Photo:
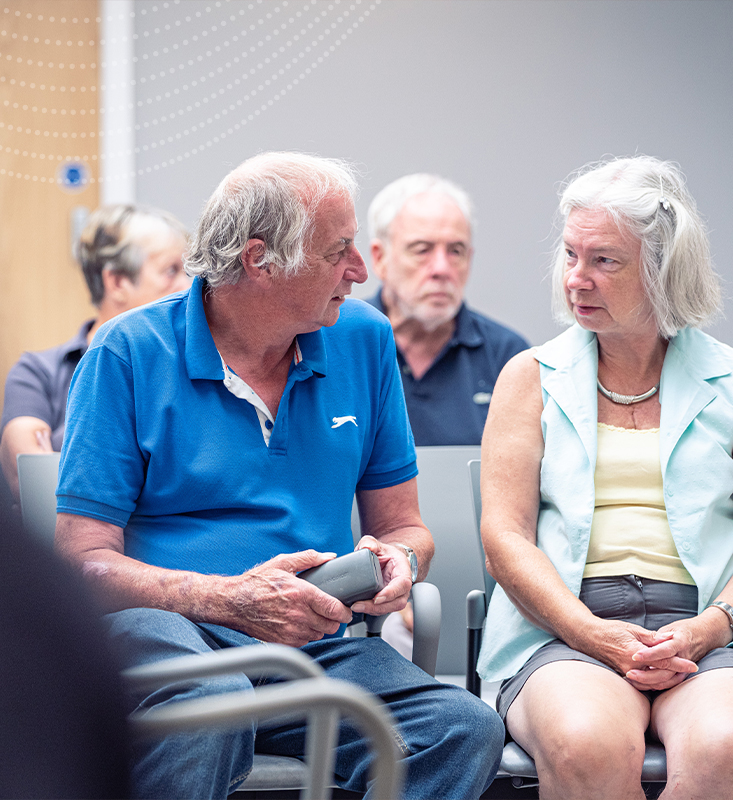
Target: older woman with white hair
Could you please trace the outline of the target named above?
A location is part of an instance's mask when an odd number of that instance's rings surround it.
[[[511,735],[537,762],[541,798],[644,798],[641,777],[646,735],[659,739],[667,749],[668,781],[662,797],[728,798],[733,790],[733,651],[731,645],[733,619],[733,350],[698,329],[721,309],[720,288],[711,264],[706,231],[679,170],[671,163],[643,156],[592,165],[575,176],[561,193],[560,210],[564,223],[554,271],[555,306],[572,327],[545,345],[518,355],[504,368],[495,389],[484,435],[482,457],[483,539],[488,570],[499,581],[488,611],[487,638],[478,663],[483,678],[503,681],[496,703]]]

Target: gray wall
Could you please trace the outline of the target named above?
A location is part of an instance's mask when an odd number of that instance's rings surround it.
[[[645,153],[680,162],[710,229],[717,266],[725,281],[726,306],[730,308],[733,242],[733,47],[733,3],[728,0],[389,0],[382,2],[202,0],[137,0],[135,10],[137,199],[168,208],[192,226],[208,196],[224,174],[251,154],[267,149],[295,149],[356,160],[364,169],[363,191],[357,207],[362,252],[367,256],[366,210],[373,195],[387,182],[410,171],[436,171],[460,183],[474,196],[479,222],[475,237],[476,255],[468,293],[472,305],[519,330],[537,344],[559,331],[551,319],[546,268],[554,237],[552,226],[558,183],[581,164],[607,156]],[[733,344],[733,322],[723,320],[710,332]],[[377,288],[372,278],[354,293],[362,297]]]

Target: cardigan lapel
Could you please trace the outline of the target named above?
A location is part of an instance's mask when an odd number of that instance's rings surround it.
[[[696,329],[684,329],[670,341],[663,366],[660,384],[661,417],[660,424],[660,458],[662,473],[665,474],[669,459],[682,434],[702,411],[717,395],[717,391],[708,383],[710,379],[730,374],[731,370],[727,365],[727,359],[720,359],[715,352],[714,341]]]
[[[578,435],[587,454],[591,468],[595,468],[597,449],[597,396],[596,383],[598,367],[598,353],[595,334],[575,325],[566,332],[537,350],[535,356],[540,363],[550,368],[542,379],[543,390],[552,398],[567,417]]]

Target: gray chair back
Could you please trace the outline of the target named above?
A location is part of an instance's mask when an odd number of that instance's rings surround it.
[[[28,533],[42,540],[48,544],[53,546],[56,521],[56,498],[55,493],[58,482],[60,452],[21,454],[17,456],[20,502],[23,526]]]
[[[435,542],[435,553],[427,579],[438,587],[441,597],[442,616],[436,670],[438,675],[464,675],[466,671],[465,600],[469,590],[483,588],[483,552],[477,547],[471,510],[471,498],[465,475],[467,460],[479,458],[480,446],[417,447],[418,495],[422,519],[432,534]]]
[[[480,446],[424,446],[416,448],[418,470],[417,485],[421,517],[432,534],[435,542],[435,553],[427,579],[438,588],[440,595],[441,620],[435,675],[465,675],[467,662],[465,638],[465,597],[470,589],[483,588],[482,557],[476,547],[470,507],[470,492],[465,480],[466,461],[480,457]],[[351,521],[354,541],[359,542],[361,530],[357,506],[354,501]],[[413,662],[418,662],[413,651]]]

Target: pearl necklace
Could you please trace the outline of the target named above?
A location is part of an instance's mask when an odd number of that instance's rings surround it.
[[[641,402],[653,396],[659,390],[659,384],[657,384],[643,394],[635,395],[623,395],[607,390],[597,378],[597,384],[598,388],[602,394],[613,402],[619,404],[629,405]]]

